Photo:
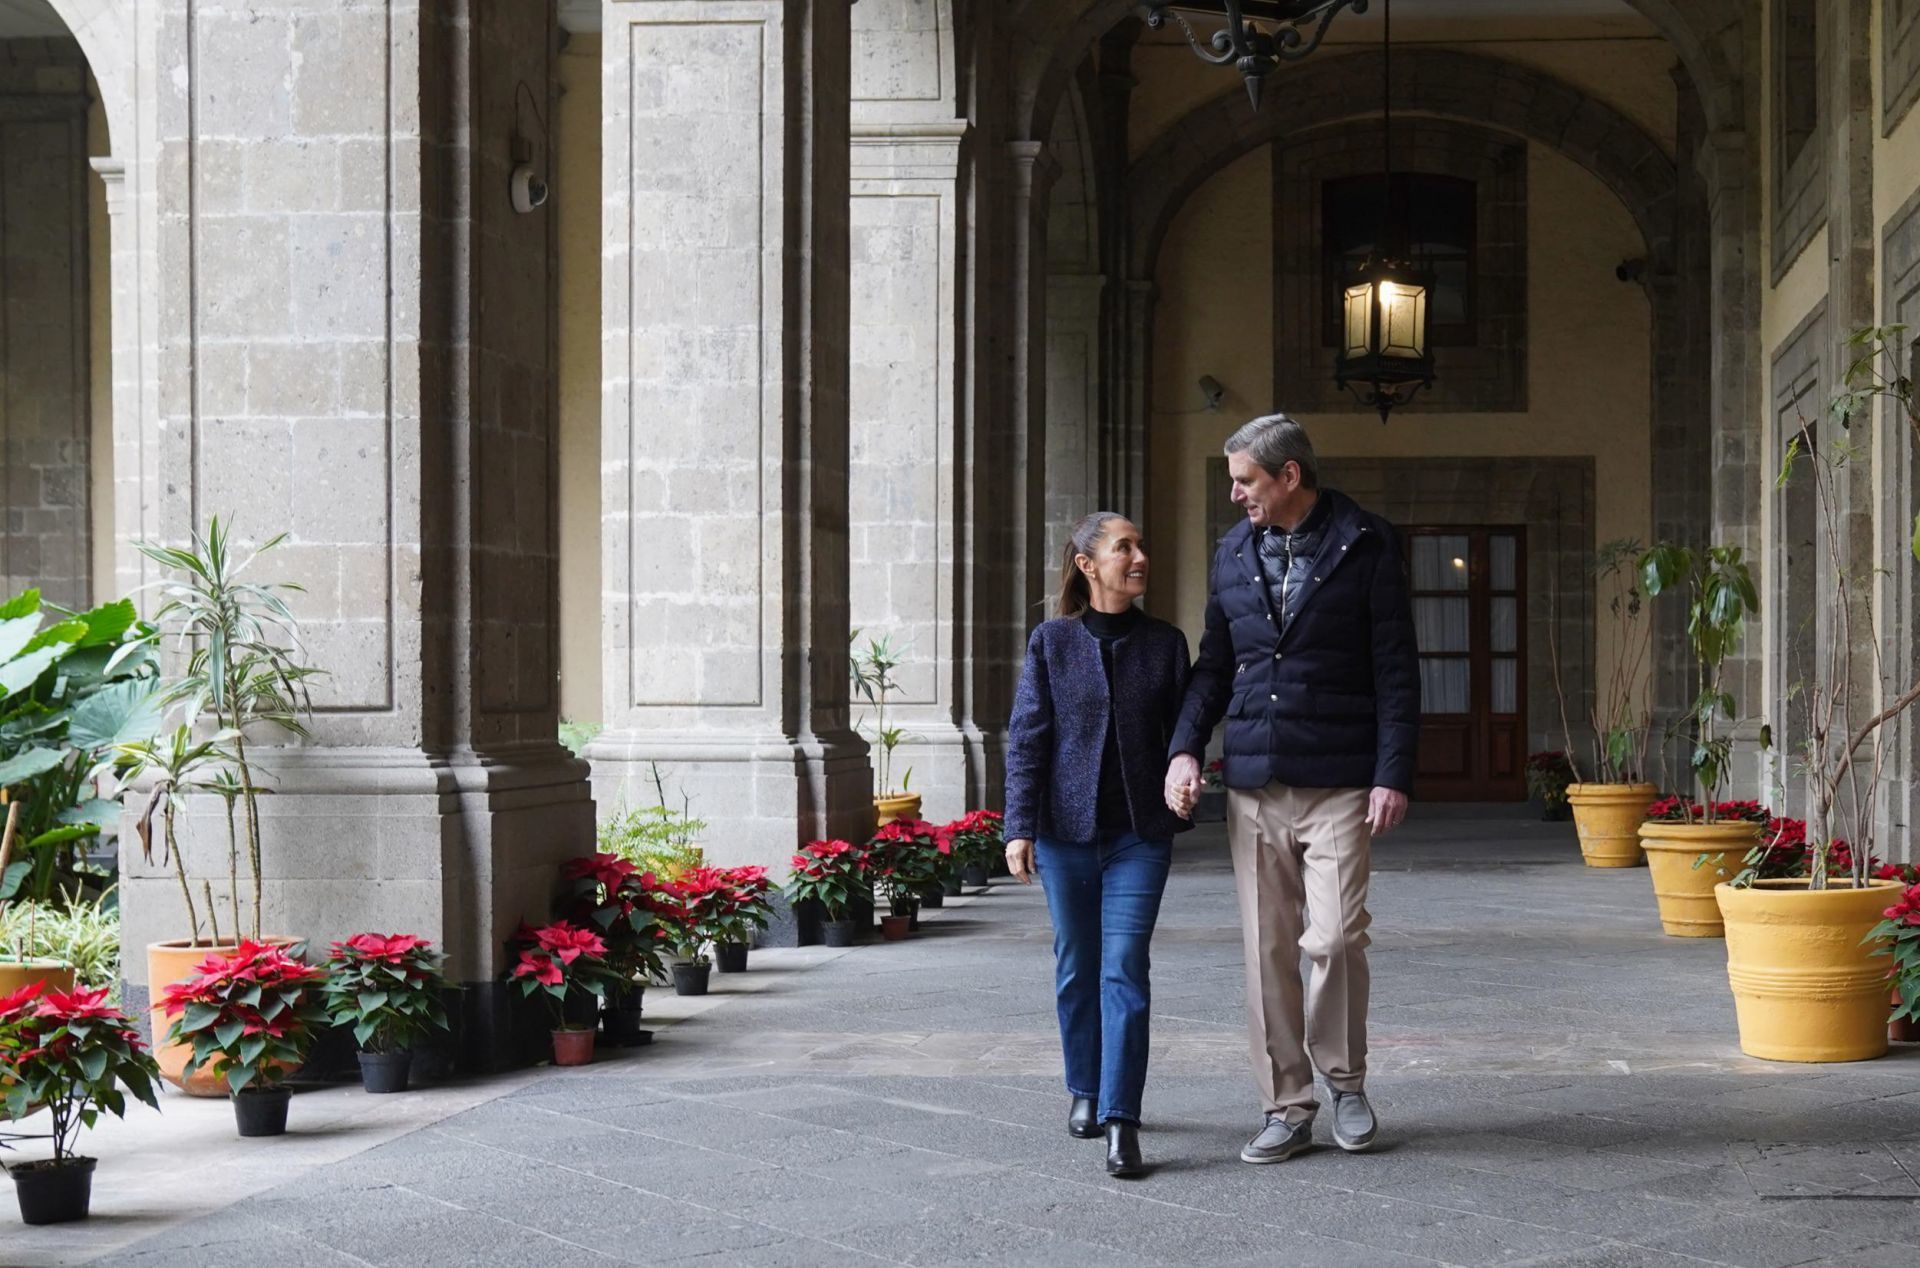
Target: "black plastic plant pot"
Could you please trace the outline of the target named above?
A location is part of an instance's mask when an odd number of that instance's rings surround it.
[[[749,947],[744,943],[723,943],[715,945],[714,962],[719,972],[726,973],[744,973],[747,969]]]
[[[249,1088],[232,1095],[239,1136],[244,1138],[285,1135],[291,1091],[283,1086],[259,1089]]]
[[[938,885],[931,885],[920,891],[918,906],[927,909],[936,909],[943,908],[945,893],[943,887]]]
[[[852,919],[828,920],[822,927],[825,946],[832,948],[843,948],[853,946],[858,939],[858,924]]]
[[[825,916],[823,904],[817,899],[808,898],[793,904],[792,909],[795,923],[796,943],[800,946],[819,945],[823,940],[823,927]]]
[[[981,863],[969,863],[962,868],[960,875],[962,885],[968,888],[985,888],[989,883],[989,876],[987,866]]]
[[[408,1091],[412,1054],[410,1049],[396,1052],[379,1053],[360,1051],[358,1057],[364,1091],[372,1094],[402,1093]]]
[[[672,975],[676,994],[682,996],[695,996],[706,995],[709,990],[711,964],[676,963],[672,967]]]
[[[14,1182],[22,1221],[29,1225],[44,1225],[70,1222],[88,1218],[90,1211],[91,1184],[97,1160],[88,1156],[11,1165],[8,1170]]]

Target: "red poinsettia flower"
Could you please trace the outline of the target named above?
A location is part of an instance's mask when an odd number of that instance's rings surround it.
[[[532,977],[541,984],[551,986],[561,984],[565,979],[565,974],[560,964],[548,952],[538,949],[525,949],[520,954],[519,960],[512,972],[513,977]]]
[[[605,955],[606,945],[600,936],[589,930],[576,927],[563,920],[534,931],[534,937],[540,948],[557,957],[562,964],[570,965],[581,955]]]
[[[13,1020],[20,1016],[31,1014],[36,1008],[44,986],[44,982],[33,982],[4,997],[0,997],[0,1021]]]

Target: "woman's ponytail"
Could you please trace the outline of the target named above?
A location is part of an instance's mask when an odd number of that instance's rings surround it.
[[[1092,556],[1106,535],[1106,524],[1122,517],[1113,512],[1095,511],[1076,523],[1063,547],[1061,574],[1055,614],[1061,617],[1080,616],[1091,605],[1091,593],[1088,581],[1077,562],[1079,556]]]

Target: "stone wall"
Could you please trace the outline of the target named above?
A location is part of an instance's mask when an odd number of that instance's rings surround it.
[[[37,585],[50,602],[82,608],[92,600],[90,295],[88,237],[87,71],[79,46],[68,39],[0,40],[0,479],[6,515],[0,529],[0,586],[8,594]]]

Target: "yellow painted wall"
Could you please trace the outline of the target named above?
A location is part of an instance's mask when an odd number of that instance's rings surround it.
[[[558,219],[560,238],[558,266],[561,712],[564,718],[584,721],[601,719],[600,434],[600,307],[601,95],[599,35],[575,34],[556,62],[563,93],[555,112],[555,169],[550,207]]]
[[[1613,278],[1619,260],[1644,253],[1633,218],[1596,178],[1556,153],[1529,146],[1529,412],[1518,414],[1409,414],[1382,428],[1370,413],[1302,417],[1323,457],[1590,456],[1595,460],[1597,540],[1650,537],[1650,308],[1642,290]],[[1272,329],[1269,152],[1262,150],[1227,168],[1197,191],[1176,219],[1160,264],[1153,375],[1156,412],[1152,423],[1148,534],[1154,559],[1150,609],[1184,627],[1197,645],[1206,597],[1208,501],[1228,492],[1206,487],[1205,468],[1232,430],[1249,417],[1288,405],[1270,398]],[[1212,374],[1230,390],[1223,411],[1190,415],[1200,374]],[[1598,648],[1603,673],[1615,652],[1604,640]]]
[[[88,174],[88,222],[90,419],[90,503],[92,601],[97,604],[116,598],[114,519],[110,235],[104,184],[96,175]],[[97,84],[89,74],[88,87],[92,100],[87,121],[87,155],[104,156],[110,153],[106,116]]]

